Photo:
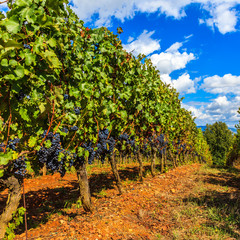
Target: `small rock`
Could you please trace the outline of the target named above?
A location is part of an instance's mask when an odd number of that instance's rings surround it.
[[[60,220],[60,223],[63,224],[66,222],[64,220]]]

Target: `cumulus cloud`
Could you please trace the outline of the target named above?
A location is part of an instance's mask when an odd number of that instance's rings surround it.
[[[200,108],[194,107],[196,106],[191,106],[186,104],[182,104],[182,107],[186,109],[192,113],[193,117],[195,117],[197,120],[198,121],[204,125],[207,123],[210,123],[208,122],[211,118],[211,115],[208,114],[204,112],[204,108],[202,105]],[[200,125],[202,124],[197,124]]]
[[[216,94],[221,93],[227,94],[228,93],[240,94],[240,76],[235,76],[231,74],[227,74],[222,77],[216,75],[209,77],[208,77],[203,80],[203,84],[201,86],[202,89],[207,92]]]
[[[231,102],[229,101],[228,100],[226,96],[221,96],[217,98],[206,107],[206,112],[207,112],[214,116],[215,115],[220,116],[218,115],[223,115],[224,112],[226,112],[226,110],[230,110],[225,108],[231,107],[230,106]]]
[[[179,48],[181,48],[182,47],[182,43],[176,42],[178,43],[175,43],[171,46],[164,52],[162,52],[159,54],[154,54],[150,57],[154,65],[159,69],[161,74],[169,74],[174,71],[176,70],[183,69],[186,67],[187,63],[196,58],[193,53],[189,53],[189,54],[186,52],[180,53]]]
[[[196,91],[196,89],[194,81],[190,79],[190,75],[185,73],[185,74],[182,75],[177,78],[179,79],[173,79],[168,75],[170,74],[164,74],[160,75],[161,80],[165,83],[170,85],[172,87],[176,89],[179,93],[183,94],[187,93],[187,94],[191,93],[195,93]]]
[[[196,91],[194,84],[194,81],[190,79],[190,75],[188,74],[184,74],[180,76],[177,80],[173,80],[172,83],[174,88],[176,88],[178,92],[183,93],[195,93]]]
[[[220,96],[215,99],[213,99],[210,103],[206,105],[205,103],[201,105],[199,106],[201,107],[192,106],[190,103],[186,104],[182,104],[184,108],[188,109],[187,110],[191,111],[193,116],[196,117],[196,124],[198,125],[202,125],[211,124],[217,121],[222,121],[227,123],[229,127],[234,127],[234,125],[238,123],[240,119],[240,115],[237,112],[237,111],[239,107],[239,102],[240,98],[239,96],[229,99],[225,96]]]
[[[167,0],[112,0],[72,0],[73,8],[80,18],[88,22],[94,14],[98,14],[98,18],[96,22],[96,26],[105,25],[110,25],[111,19],[113,17],[119,19],[123,22],[127,19],[134,17],[136,13],[155,13],[164,14],[168,17],[172,17],[175,19],[180,19],[186,16],[185,7],[190,4],[194,4],[199,5],[209,13],[210,17],[206,18],[202,17],[199,21],[199,23],[204,23],[213,29],[216,27],[223,34],[230,32],[236,31],[236,27],[238,20],[238,14],[235,6],[240,5],[239,0]]]
[[[196,89],[195,85],[197,84],[198,80],[194,79],[194,80],[191,79],[189,74],[185,73],[181,75],[176,79],[171,79],[170,75],[173,71],[185,68],[188,62],[195,59],[194,53],[188,53],[186,52],[180,53],[180,50],[183,45],[183,42],[177,42],[173,44],[167,49],[159,54],[153,54],[149,56],[152,62],[160,71],[160,75],[161,79],[164,83],[168,84],[182,94],[189,93],[195,93]],[[151,39],[151,37],[154,32],[149,32],[149,34],[146,30],[136,39],[138,40],[133,41],[129,44],[125,45],[124,46],[127,51],[134,51],[135,56],[140,53],[144,53],[146,55],[150,54],[156,50],[160,49],[159,41]]]
[[[201,18],[200,23],[205,23],[214,30],[214,27],[217,27],[222,34],[225,34],[229,32],[233,32],[236,31],[236,27],[238,19],[238,14],[234,7],[236,3],[235,1],[224,2],[222,1],[213,1],[213,2],[210,6],[205,4],[204,8],[208,11],[210,12],[211,18],[205,19],[206,20],[202,19]]]
[[[135,0],[136,8],[138,11],[143,12],[151,13],[158,12],[165,14],[167,16],[169,16],[179,19],[186,16],[186,14],[183,8],[192,2],[192,0],[167,0],[169,1],[163,0]]]
[[[90,0],[92,1],[86,0],[71,0],[71,4],[73,9],[77,14],[79,17],[85,21],[91,21],[91,19],[94,14],[98,14],[98,18],[96,22],[95,23],[96,26],[100,26],[104,25],[106,26],[110,25],[112,15],[113,16],[121,20],[122,21],[133,16],[134,16],[135,9],[134,4],[134,0]]]
[[[157,50],[160,50],[160,40],[155,40],[151,38],[155,31],[147,32],[149,31],[145,30],[144,31],[134,42],[132,37],[131,36],[128,40],[129,44],[123,45],[124,48],[129,52],[133,52],[133,54],[137,56],[137,55],[141,53],[147,55],[151,54],[152,53]]]

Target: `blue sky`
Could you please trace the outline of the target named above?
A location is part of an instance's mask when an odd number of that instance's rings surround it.
[[[222,121],[227,123],[230,128],[239,122],[240,117],[236,110],[240,107],[240,8],[240,0],[126,0],[72,0],[71,3],[75,12],[77,13],[80,19],[84,20],[86,26],[94,28],[96,27],[105,26],[115,33],[117,32],[117,27],[122,27],[123,31],[120,37],[125,49],[132,52],[136,56],[140,53],[142,53],[152,60],[153,64],[160,70],[161,80],[169,84],[180,92],[180,96],[184,98],[182,106],[191,111],[196,120],[197,125],[211,124],[217,121]],[[3,10],[4,5],[0,6]]]

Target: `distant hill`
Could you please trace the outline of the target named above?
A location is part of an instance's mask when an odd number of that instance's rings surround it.
[[[203,132],[204,130],[205,132],[206,126],[197,126],[197,128],[201,128]],[[233,133],[237,133],[237,132],[236,128],[229,128]]]

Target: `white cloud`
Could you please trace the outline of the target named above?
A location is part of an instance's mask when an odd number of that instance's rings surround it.
[[[157,50],[160,50],[160,40],[155,40],[150,37],[154,34],[154,31],[148,32],[147,30],[143,30],[145,31],[134,41],[133,42],[131,36],[129,40],[127,40],[131,43],[124,45],[123,43],[123,47],[129,52],[133,52],[133,54],[137,56],[137,55],[141,53],[147,55],[151,54],[152,53]]]
[[[178,49],[182,47],[182,43],[176,42],[178,43],[175,43],[169,48],[164,52],[162,52],[159,54],[154,54],[150,57],[154,65],[159,69],[161,74],[169,74],[175,70],[184,69],[186,66],[189,61],[196,59],[193,53],[189,53],[189,54],[186,52],[180,53]]]
[[[170,85],[172,87],[182,94],[187,93],[195,93],[196,89],[195,85],[197,84],[198,80],[191,80],[189,74],[185,73],[181,75],[176,79],[171,79],[170,75],[173,71],[185,68],[188,62],[195,59],[195,57],[192,53],[188,54],[187,52],[180,53],[180,49],[183,45],[183,43],[179,42],[177,42],[173,44],[164,52],[159,53],[161,54],[154,54],[150,56],[151,62],[152,60],[153,65],[155,65],[160,72],[160,77],[163,82]],[[149,39],[148,42],[152,42]],[[135,43],[136,41],[132,42]]]
[[[165,14],[168,16],[175,17],[173,18],[179,19],[186,16],[186,14],[184,10],[184,7],[192,2],[192,0],[167,0],[169,1],[163,0],[136,0],[135,3],[138,10],[138,11],[143,12],[151,13],[158,12]]]
[[[194,81],[190,79],[190,75],[188,74],[184,74],[180,76],[177,80],[173,80],[172,83],[173,83],[173,87],[177,89],[178,92],[183,93],[195,93],[196,91],[194,84]]]
[[[231,74],[227,74],[222,77],[215,75],[214,76],[205,78],[202,85],[201,86],[202,89],[207,92],[216,94],[218,93],[222,93],[226,94],[229,93],[240,94],[240,76],[235,76]]]
[[[130,36],[131,37],[129,37],[127,42],[130,43],[134,40],[134,38]]]
[[[226,113],[226,108],[229,108],[231,103],[232,102],[229,102],[226,96],[221,96],[217,98],[206,107],[206,111],[212,114],[213,115],[222,115],[225,111]]]
[[[134,0],[90,0],[92,1],[86,0],[70,0],[73,5],[73,9],[77,14],[79,17],[85,21],[91,21],[91,19],[94,14],[99,14],[98,19],[95,23],[96,26],[100,26],[104,25],[106,26],[110,25],[112,15],[113,16],[114,16],[122,21],[123,21],[127,18],[131,18],[134,14],[135,10],[134,5]]]
[[[195,106],[190,106],[186,104],[182,104],[182,107],[188,110],[189,111],[191,111],[192,115],[198,119],[196,120],[201,122],[200,123],[206,122],[203,124],[202,125],[205,125],[211,118],[212,117],[208,114],[204,113],[204,107],[202,106],[199,108],[193,107]],[[202,124],[199,124],[197,125],[201,125]]]
[[[206,105],[206,103],[202,104],[199,108],[190,104],[190,103],[186,104],[182,104],[183,107],[190,111],[191,111],[193,116],[196,117],[196,124],[200,126],[208,124],[212,124],[217,121],[221,121],[227,123],[229,127],[234,127],[234,125],[238,123],[240,119],[240,115],[237,112],[239,105],[240,96],[239,96],[229,99],[225,96],[220,96],[215,99],[213,99],[210,103]]]
[[[172,53],[176,52],[182,47],[183,43],[177,42],[173,44],[165,51],[168,52]]]
[[[227,1],[229,2],[221,1],[213,1],[213,2],[210,6],[208,5],[203,6],[206,10],[210,12],[211,18],[205,19],[206,20],[201,19],[199,23],[205,23],[214,30],[214,26],[217,27],[222,34],[225,34],[229,32],[233,32],[236,31],[236,27],[238,19],[238,15],[237,11],[233,8],[235,6],[236,2],[237,1]]]
[[[191,34],[187,36],[184,36],[185,39],[188,39],[193,37],[193,34]]]
[[[96,26],[105,25],[110,25],[111,19],[113,17],[120,19],[122,22],[126,19],[133,18],[137,12],[144,13],[155,13],[164,14],[168,17],[172,17],[175,19],[180,19],[186,16],[186,11],[185,13],[184,8],[190,4],[198,4],[209,13],[210,17],[211,18],[205,19],[203,15],[199,21],[202,25],[204,23],[208,26],[214,29],[214,25],[223,34],[230,32],[236,31],[236,27],[238,20],[238,15],[237,11],[235,7],[240,4],[239,0],[167,0],[112,0],[71,0],[74,6],[73,8],[80,18],[86,21],[90,21],[94,14],[98,14],[98,18],[95,24]]]
[[[160,78],[164,83],[169,84],[172,86],[173,86],[171,76],[170,78],[169,74],[162,74],[161,73]]]
[[[175,88],[178,92],[182,94],[187,93],[187,94],[191,93],[195,93],[196,92],[196,88],[193,80],[190,79],[190,75],[185,73],[185,74],[182,75],[178,77],[179,78],[175,80],[170,78],[169,74],[164,74],[160,75],[161,80],[165,83],[168,84],[170,84],[171,87]]]

